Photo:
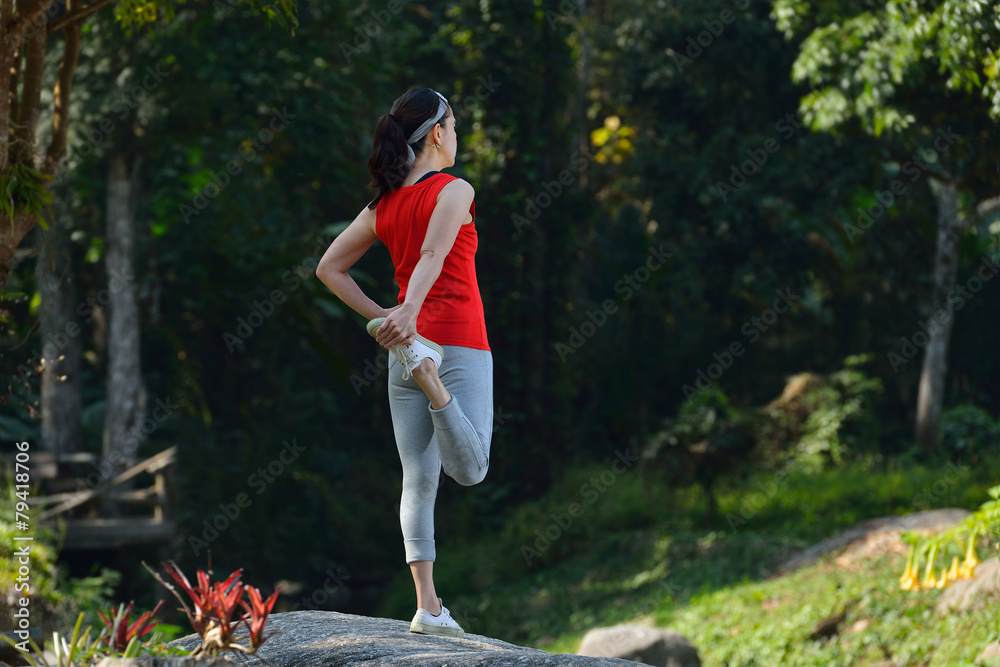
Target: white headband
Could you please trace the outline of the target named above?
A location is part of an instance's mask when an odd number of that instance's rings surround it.
[[[412,149],[411,145],[425,136],[435,124],[437,124],[444,115],[447,109],[448,103],[445,97],[439,93],[432,90],[439,99],[439,105],[438,110],[435,116],[424,121],[411,135],[407,140],[408,160],[408,167],[411,168],[415,160],[415,155]]]

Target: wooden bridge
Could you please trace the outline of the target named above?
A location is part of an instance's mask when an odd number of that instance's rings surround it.
[[[90,453],[57,454],[42,452],[32,454],[34,477],[42,482],[42,489],[50,494],[33,497],[31,504],[37,521],[50,524],[62,518],[66,528],[64,550],[114,549],[135,544],[168,542],[176,535],[175,506],[175,479],[176,447],[170,447],[133,466],[111,479],[101,479],[92,489],[87,476],[80,477],[74,472],[84,466],[93,471],[100,462],[100,456]],[[128,482],[138,483],[144,477],[153,477],[149,487],[121,489]],[[115,516],[101,516],[102,511]]]

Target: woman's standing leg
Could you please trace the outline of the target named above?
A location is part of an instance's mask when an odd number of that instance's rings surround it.
[[[397,447],[403,471],[403,485],[400,506],[400,521],[404,542],[405,557],[413,575],[417,596],[417,606],[433,613],[438,612],[439,602],[433,585],[432,566],[436,556],[433,515],[441,468],[441,462],[433,436],[434,428],[428,409],[428,397],[412,377],[402,380],[402,365],[390,355],[388,372],[390,408]]]
[[[492,354],[488,351],[446,345],[445,359],[440,374],[429,360],[409,378],[403,381],[403,367],[390,356],[389,375],[389,394],[394,430],[404,475],[400,514],[406,556],[416,588],[418,607],[435,614],[441,610],[433,582],[433,562],[435,558],[433,513],[442,462],[446,473],[465,486],[481,482],[488,469],[493,417],[492,381],[493,369]]]

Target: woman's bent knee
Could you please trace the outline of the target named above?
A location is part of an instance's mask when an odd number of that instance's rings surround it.
[[[463,486],[472,486],[482,482],[485,478],[488,471],[488,463],[477,471],[464,471],[460,474],[453,476],[456,482]]]

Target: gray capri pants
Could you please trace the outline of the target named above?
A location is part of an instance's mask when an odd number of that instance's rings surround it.
[[[433,516],[441,469],[461,485],[469,486],[482,482],[488,470],[493,418],[493,359],[490,351],[457,346],[444,345],[445,352],[439,375],[445,387],[452,396],[451,402],[440,410],[432,410],[427,397],[413,378],[402,379],[403,367],[393,354],[389,354],[388,391],[394,433],[403,471],[403,483],[400,510],[400,520],[407,563],[436,560]]]

